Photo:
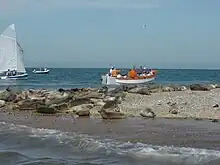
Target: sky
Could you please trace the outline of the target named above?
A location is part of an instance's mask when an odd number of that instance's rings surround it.
[[[150,67],[161,68],[220,68],[220,0],[0,0],[0,32],[14,22],[17,34],[17,38],[24,51],[25,66],[30,67],[69,67],[73,68],[78,67],[86,67],[105,68],[111,65],[118,67],[128,67],[141,65]],[[143,28],[143,24],[147,24],[147,28]]]

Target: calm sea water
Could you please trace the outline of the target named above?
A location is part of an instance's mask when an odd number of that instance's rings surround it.
[[[33,117],[26,117],[26,114],[14,115],[10,115],[0,112],[0,165],[220,165],[220,127],[219,123],[214,123],[202,121],[154,120],[130,120],[102,121],[87,119],[76,120],[70,117],[58,118],[53,116]],[[109,69],[52,69],[49,75],[36,75],[31,73],[32,69],[28,69],[29,76],[28,80],[10,81],[0,81],[1,89],[9,85],[16,85],[21,88],[50,88],[54,89],[58,88],[89,87],[98,87],[100,84],[100,74],[106,73]],[[171,83],[178,84],[201,83],[220,83],[220,70],[159,70],[155,83]]]
[[[101,69],[79,68],[52,68],[50,73],[47,75],[37,75],[32,73],[32,69],[28,67],[27,71],[29,75],[28,80],[6,81],[0,81],[0,88],[4,88],[9,85],[15,85],[22,88],[50,88],[54,89],[62,87],[62,88],[85,87],[96,87],[100,86],[100,74],[107,73],[109,69]],[[163,83],[161,84],[168,83],[180,84],[201,83],[220,82],[220,70],[195,70],[187,69],[183,70],[179,69],[158,69],[158,74],[155,83]],[[123,72],[127,73],[128,69],[123,69]]]

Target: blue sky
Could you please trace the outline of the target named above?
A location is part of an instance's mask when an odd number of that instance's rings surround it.
[[[128,67],[132,65],[145,65],[150,67],[169,68],[220,68],[220,0],[15,0],[0,0],[0,31],[3,31],[10,23],[15,23],[17,32],[18,39],[25,50],[25,66],[32,66],[67,67],[109,67],[112,63],[117,67]],[[141,28],[145,24],[149,26],[145,29]]]

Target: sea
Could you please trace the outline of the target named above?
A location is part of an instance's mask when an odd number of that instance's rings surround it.
[[[51,72],[47,75],[41,75],[32,73],[34,68],[28,68],[27,71],[29,75],[27,80],[18,80],[0,81],[0,89],[4,89],[9,85],[17,87],[23,89],[38,88],[36,89],[43,88],[49,89],[68,88],[92,87],[100,87],[101,80],[100,77],[101,74],[105,74],[110,70],[106,68],[50,68]],[[181,84],[186,85],[184,84],[201,83],[220,83],[220,70],[211,70],[181,69],[157,69],[157,75],[156,79],[153,83],[166,84]],[[121,72],[126,74],[128,71],[128,69],[121,69]]]
[[[80,118],[75,118],[70,115],[58,116],[30,116],[23,112],[11,114],[1,110],[0,115],[0,165],[220,165],[220,123],[214,123],[210,121],[180,120],[172,120],[162,119],[146,120],[137,118],[122,120],[107,120]],[[0,87],[3,89],[10,85],[23,89],[42,88],[52,89],[65,88],[94,87],[100,87],[100,74],[105,74],[109,69],[75,68],[71,69],[51,68],[51,72],[46,75],[36,75],[32,73],[32,68],[27,69],[29,76],[27,80],[5,81],[0,82]],[[155,83],[162,84],[180,84],[205,83],[220,83],[220,70],[199,70],[187,69],[183,70],[177,69],[158,69],[157,76]],[[127,73],[127,68],[122,70]]]

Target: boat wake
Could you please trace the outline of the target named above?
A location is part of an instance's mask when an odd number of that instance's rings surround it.
[[[140,143],[136,143],[116,141],[112,139],[101,139],[97,137],[67,132],[62,132],[58,130],[38,128],[33,128],[22,125],[18,125],[1,122],[0,125],[0,145],[1,149],[0,156],[0,162],[3,156],[5,157],[5,153],[8,155],[14,156],[16,161],[28,162],[37,160],[41,162],[58,160],[63,163],[72,162],[76,163],[105,164],[124,164],[142,164],[145,162],[149,162],[149,164],[172,165],[193,165],[220,164],[220,151],[214,150],[168,146],[158,146]]]

